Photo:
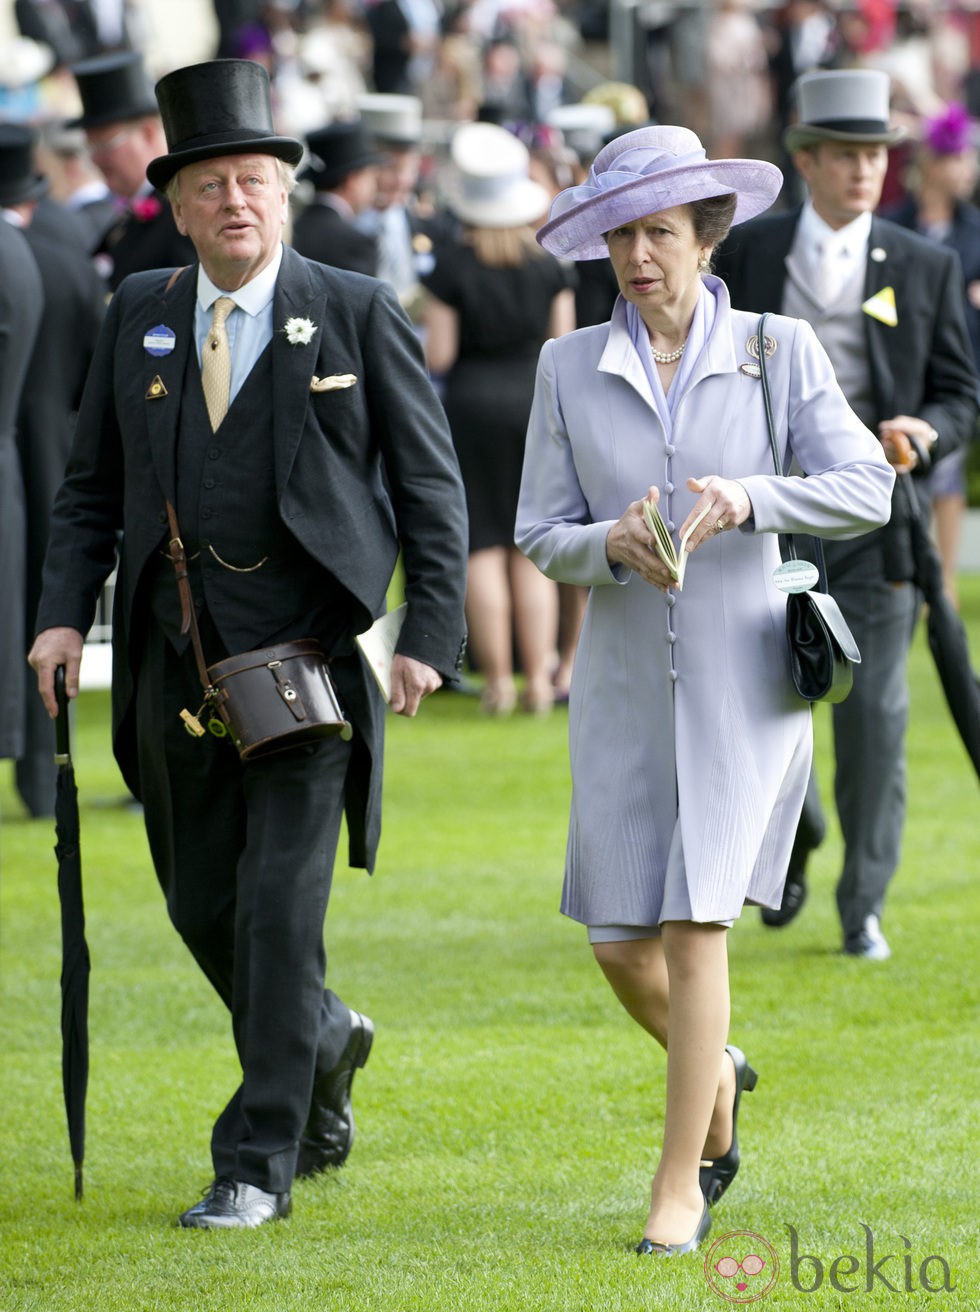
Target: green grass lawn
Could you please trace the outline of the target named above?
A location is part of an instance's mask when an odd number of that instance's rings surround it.
[[[76,1205],[60,1089],[59,936],[52,824],[23,818],[5,761],[0,778],[0,1302],[2,1312],[368,1309],[497,1310],[724,1308],[705,1280],[703,1253],[668,1264],[636,1258],[662,1127],[665,1059],[616,1006],[577,927],[557,914],[568,798],[566,716],[486,722],[472,697],[438,694],[415,722],[391,719],[387,761],[385,831],[375,877],[339,866],[327,926],[331,985],[378,1026],[371,1062],[355,1083],[358,1141],[344,1170],[296,1187],[292,1219],[248,1233],[181,1232],[174,1219],[210,1181],[209,1125],[238,1079],[226,1015],[169,926],[148,860],[140,815],[128,806],[107,746],[107,695],[86,692],[77,708],[74,753],[81,797],[88,935],[93,963],[86,1197]],[[977,959],[980,859],[977,781],[955,736],[920,632],[911,659],[910,802],[903,863],[888,900],[885,928],[895,956],[881,965],[841,958],[833,892],[841,851],[836,823],[812,863],[812,897],[797,924],[776,933],[748,912],[732,931],[733,1036],[760,1071],[759,1087],[742,1105],[743,1172],[717,1211],[709,1244],[732,1231],[752,1231],[774,1248],[781,1271],[762,1308],[980,1308],[976,1167],[980,1130]],[[962,602],[975,653],[980,652],[980,576],[962,579]],[[815,714],[822,785],[830,789],[828,711]],[[956,1289],[930,1294],[942,1281],[946,1262]],[[868,1226],[878,1274],[868,1273]],[[747,1242],[732,1237],[715,1256]]]

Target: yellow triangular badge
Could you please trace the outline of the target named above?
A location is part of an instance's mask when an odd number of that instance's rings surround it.
[[[879,321],[889,326],[897,326],[898,320],[894,288],[889,285],[864,302],[861,307],[864,312]]]

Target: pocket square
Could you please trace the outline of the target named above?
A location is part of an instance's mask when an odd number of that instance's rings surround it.
[[[320,378],[315,375],[311,378],[310,392],[323,392],[347,388],[356,384],[357,380],[356,374],[339,374]]]

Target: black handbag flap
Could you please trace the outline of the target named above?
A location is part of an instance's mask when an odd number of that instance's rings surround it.
[[[847,660],[854,664],[861,664],[861,656],[856,642],[834,597],[829,593],[812,590],[807,594],[811,604],[818,612]]]

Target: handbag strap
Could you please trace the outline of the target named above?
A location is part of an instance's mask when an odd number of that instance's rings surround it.
[[[784,474],[777,444],[770,386],[768,377],[765,326],[770,314],[766,312],[760,316],[758,331],[758,357],[768,432],[775,471],[781,478]],[[826,570],[822,543],[818,537],[811,537],[814,546],[815,562],[818,572],[817,591],[826,592]],[[781,536],[786,545],[786,555],[788,559],[798,559],[793,534],[785,534]]]
[[[168,498],[166,508],[170,532],[169,555],[174,566],[181,606],[181,621],[180,632],[182,636],[189,632],[200,680],[205,693],[210,695],[213,691],[203,652],[190,583],[186,554],[180,534],[175,508]]]

